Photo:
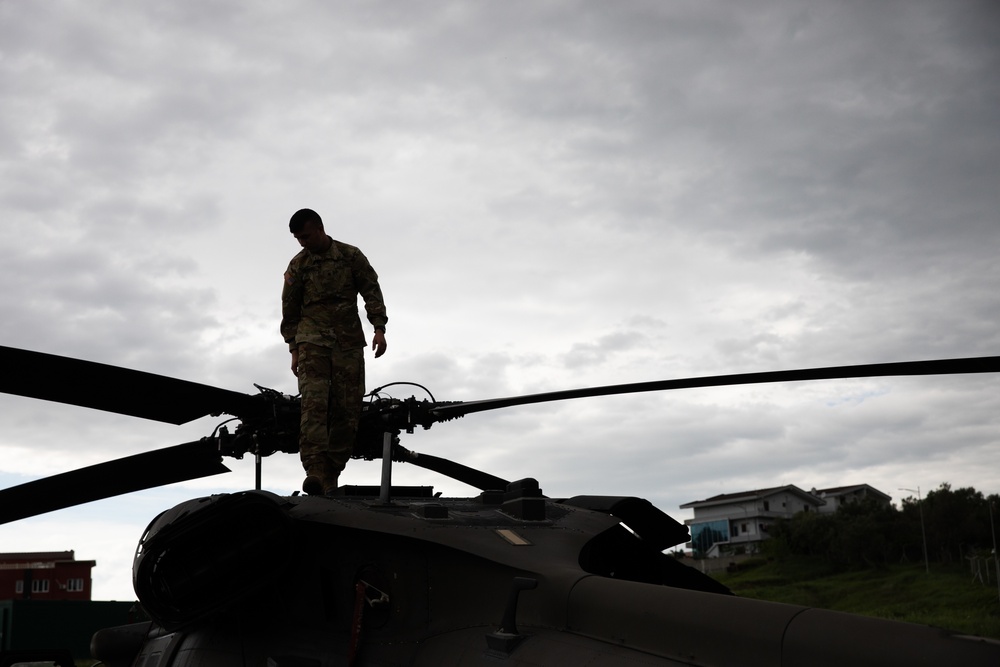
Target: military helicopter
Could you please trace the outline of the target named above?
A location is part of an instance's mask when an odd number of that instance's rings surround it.
[[[478,412],[567,399],[701,387],[846,378],[999,372],[1000,357],[919,361],[727,375],[626,384],[467,402],[388,398],[384,386],[372,392],[364,406],[353,458],[383,461],[379,486],[343,486],[333,496],[280,496],[260,488],[261,459],[277,452],[297,452],[299,399],[262,387],[250,395],[119,367],[0,346],[1,392],[179,424],[207,415],[228,415],[238,422],[232,431],[225,422],[200,440],[95,465],[0,491],[0,524],[154,486],[228,472],[222,457],[256,457],[257,489],[188,500],[154,518],[140,538],[133,564],[133,586],[150,621],[98,631],[92,642],[93,655],[110,667],[222,666],[319,667],[346,665],[598,665],[789,666],[1000,664],[1000,642],[927,627],[786,604],[740,599],[719,583],[663,552],[690,539],[687,528],[641,498],[584,495],[550,499],[533,477],[509,481],[453,461],[409,451],[400,442],[400,435]],[[482,490],[473,498],[442,498],[429,487],[392,486],[393,461],[420,466]]]

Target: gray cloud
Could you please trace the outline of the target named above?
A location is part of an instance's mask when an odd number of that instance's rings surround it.
[[[371,3],[80,4],[43,0],[0,7],[0,286],[0,343],[121,365],[252,393],[252,382],[295,393],[286,351],[276,332],[281,272],[297,248],[284,227],[291,212],[305,205],[321,211],[335,237],[362,247],[381,275],[390,313],[388,355],[367,365],[370,388],[399,380],[422,383],[440,400],[472,400],[569,388],[736,372],[998,353],[997,209],[998,24],[993,2],[731,3],[716,6],[655,2]],[[822,486],[867,482],[886,491],[948,481],[994,493],[1000,480],[983,461],[996,452],[997,379],[955,377],[708,390],[583,400],[472,415],[408,437],[404,445],[512,477],[536,476],[549,494],[612,493],[644,496],[683,519],[676,505],[715,494],[783,483]],[[4,483],[201,437],[215,425],[208,420],[180,428],[2,396]],[[241,472],[143,497],[145,504],[246,485],[250,476]],[[301,482],[294,459],[268,461],[268,486],[287,493]],[[459,494],[470,490],[405,466],[400,478]],[[348,469],[349,481],[370,483],[378,471],[361,462]],[[386,392],[421,397],[421,389],[397,385]],[[114,514],[114,500],[94,511]]]

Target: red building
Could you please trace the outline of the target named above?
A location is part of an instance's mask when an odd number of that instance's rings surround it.
[[[90,600],[92,589],[91,569],[96,565],[96,561],[76,561],[74,551],[52,552],[0,553],[0,600],[24,599],[43,600]]]

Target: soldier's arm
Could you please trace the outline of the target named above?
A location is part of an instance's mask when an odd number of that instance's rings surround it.
[[[282,293],[282,319],[280,325],[280,333],[287,344],[291,353],[291,367],[293,374],[297,375],[298,352],[296,342],[296,337],[298,325],[301,318],[302,300],[302,286],[291,267],[285,272]]]
[[[382,291],[378,281],[378,276],[363,253],[358,251],[353,259],[352,267],[356,289],[364,301],[368,321],[376,328],[386,326],[388,319]]]

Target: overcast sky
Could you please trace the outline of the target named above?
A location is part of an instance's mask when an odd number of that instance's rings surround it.
[[[281,275],[297,248],[286,221],[300,207],[317,209],[334,238],[361,247],[381,277],[389,315],[387,355],[368,361],[368,388],[396,381],[419,382],[441,400],[472,400],[569,388],[738,372],[1000,354],[1000,13],[995,2],[536,1],[436,2],[37,2],[0,2],[0,344],[83,358],[253,393],[253,383],[297,393],[279,328]],[[586,399],[472,415],[404,438],[410,449],[458,460],[508,479],[535,477],[549,496],[641,495],[681,521],[691,515],[678,505],[718,494],[788,484],[807,489],[867,483],[898,499],[948,483],[1000,493],[1000,379],[992,375],[789,384]],[[180,427],[0,395],[0,487],[71,469],[209,435],[217,419]],[[227,475],[108,500],[0,527],[0,551],[75,550],[78,558],[96,559],[94,599],[132,599],[130,564],[135,544],[150,518],[187,497],[253,487],[252,462],[242,461]],[[303,477],[296,456],[276,455],[264,462],[264,486],[281,494],[297,489]],[[400,464],[394,482],[433,485],[447,495],[473,494],[469,487]],[[351,462],[341,482],[376,484],[378,465]],[[424,397],[420,389],[401,387],[394,395]]]

